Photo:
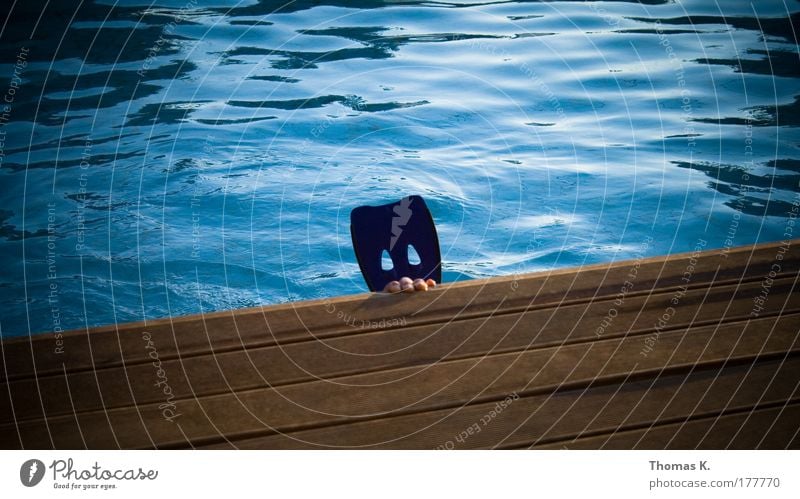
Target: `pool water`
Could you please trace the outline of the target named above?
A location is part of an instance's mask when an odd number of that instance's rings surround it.
[[[690,251],[782,240],[800,235],[794,223],[800,201],[800,69],[797,38],[800,2],[764,1],[531,2],[527,1],[241,1],[158,1],[84,2],[77,10],[68,2],[15,4],[0,32],[0,161],[0,332],[7,337],[340,295],[366,291],[350,242],[349,213],[356,205],[389,203],[409,194],[422,194],[436,219],[447,282]]]

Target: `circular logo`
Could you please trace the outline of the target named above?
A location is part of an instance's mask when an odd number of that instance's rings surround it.
[[[30,459],[23,463],[20,469],[20,479],[23,485],[27,487],[34,487],[41,481],[44,476],[45,471],[45,467],[43,462],[37,459]]]

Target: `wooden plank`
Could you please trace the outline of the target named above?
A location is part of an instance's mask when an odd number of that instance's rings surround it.
[[[800,449],[800,402],[762,409],[748,409],[735,413],[689,420],[680,422],[600,435],[568,441],[548,444],[533,447],[539,449],[615,449],[619,450],[638,449],[673,449],[677,450],[694,449],[775,450]]]
[[[727,362],[741,362],[759,356],[766,358],[797,350],[800,315],[758,319],[747,322],[660,333],[655,348],[646,355],[642,355],[644,345],[642,337],[621,338],[451,361],[346,377],[331,382],[324,380],[276,388],[261,389],[179,401],[174,411],[181,416],[167,420],[158,404],[92,412],[0,426],[0,439],[28,448],[129,448],[202,444],[269,433],[293,431],[326,425],[455,407],[502,398],[511,393],[523,395],[552,392],[573,387],[612,383],[622,379],[653,376],[665,370],[685,370]]]
[[[0,343],[3,366],[0,370],[4,379],[11,380],[40,375],[89,370],[148,362],[148,352],[142,346],[142,336],[145,331],[160,341],[158,353],[161,360],[295,342],[315,338],[330,338],[363,332],[351,324],[352,319],[374,323],[382,330],[488,316],[498,311],[519,312],[531,308],[545,308],[577,301],[590,301],[601,296],[614,296],[635,268],[636,276],[633,294],[647,294],[656,289],[666,290],[684,285],[684,273],[691,269],[690,287],[696,287],[712,282],[738,282],[743,278],[758,281],[770,271],[780,253],[783,276],[796,275],[800,267],[800,252],[796,241],[791,241],[784,254],[780,243],[734,249],[727,253],[709,252],[643,259],[637,262],[618,262],[543,273],[445,285],[423,295],[392,296],[373,294],[249,309],[123,325],[65,333],[61,344],[50,333]]]
[[[676,374],[620,383],[510,399],[499,405],[494,402],[288,433],[271,435],[214,444],[207,448],[274,449],[311,448],[463,449],[530,446],[539,441],[544,448],[596,448],[600,443],[592,437],[574,438],[578,435],[600,433],[605,442],[613,430],[621,435],[631,433],[624,428],[645,426],[690,418],[716,417],[725,412],[748,410],[757,405],[781,403],[797,393],[797,384],[800,380],[800,358],[795,357],[786,361],[763,362],[697,371],[691,374]],[[729,433],[704,437],[709,448],[730,442]],[[800,419],[781,421],[780,430],[800,428]],[[619,448],[632,448],[635,441],[621,437]],[[675,448],[693,448],[690,437]],[[774,433],[769,433],[770,442],[781,441]],[[657,440],[651,448],[661,448]]]
[[[618,303],[611,299],[511,314],[439,324],[434,324],[334,338],[326,341],[310,341],[171,360],[89,371],[21,379],[0,386],[0,407],[1,423],[157,402],[164,399],[163,390],[154,389],[154,384],[166,378],[172,394],[179,399],[203,396],[324,379],[496,353],[510,352],[608,338],[649,334],[670,304],[675,292],[630,297]],[[752,308],[752,301],[762,290],[760,281],[738,285],[718,286],[687,291],[665,330],[686,328],[689,324],[719,323],[747,318]],[[776,299],[768,300],[761,311],[762,316],[800,309],[800,293],[793,293],[796,278],[775,279],[770,291]],[[157,374],[157,365],[165,372],[161,379]],[[158,353],[157,338],[151,338]]]

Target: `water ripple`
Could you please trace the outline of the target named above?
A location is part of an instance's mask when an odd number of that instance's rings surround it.
[[[350,244],[349,211],[356,205],[386,202],[410,193],[425,195],[437,221],[447,281],[556,268],[635,257],[648,237],[647,256],[691,250],[699,237],[711,247],[784,239],[800,200],[800,57],[796,35],[800,6],[779,0],[714,2],[665,0],[604,2],[327,0],[223,2],[202,8],[181,0],[121,2],[16,2],[1,36],[0,64],[7,107],[0,109],[0,254],[5,266],[0,282],[0,321],[3,336],[53,330],[49,275],[54,271],[63,326],[71,328],[365,291]]]

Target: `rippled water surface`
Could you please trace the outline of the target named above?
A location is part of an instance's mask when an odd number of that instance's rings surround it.
[[[10,336],[366,291],[349,240],[349,211],[357,205],[389,202],[409,193],[425,196],[440,232],[446,281],[542,270],[693,250],[703,240],[709,249],[795,237],[792,214],[800,199],[800,69],[797,40],[800,5],[797,1],[569,2],[272,1],[204,4],[191,0],[130,2],[49,5],[43,14],[36,2],[17,2],[0,33],[0,91],[5,95],[0,117],[0,258],[0,331]]]

